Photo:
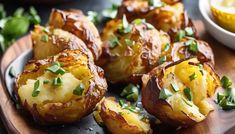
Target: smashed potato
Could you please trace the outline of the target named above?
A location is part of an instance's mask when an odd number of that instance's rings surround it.
[[[47,59],[40,60],[34,61],[36,60],[29,61],[25,68],[23,72],[17,79],[17,86],[16,93],[23,107],[32,114],[34,120],[42,124],[53,124],[70,123],[78,120],[92,112],[96,105],[103,97],[107,89],[107,84],[105,79],[103,70],[95,65],[91,58],[82,51],[77,49],[78,50],[67,50],[60,53]]]
[[[99,104],[96,111],[94,112],[94,116],[96,120],[100,123],[102,122],[102,124],[106,126],[111,133],[116,134],[148,134],[152,133],[152,131],[150,127],[149,120],[146,118],[148,117],[144,117],[137,112],[139,111],[134,111],[136,107],[132,107],[133,109],[133,111],[127,108],[124,108],[124,106],[119,106],[122,104],[118,104],[115,100],[114,98],[108,97],[110,98],[106,98],[102,101]],[[124,104],[122,105],[126,105],[128,104]]]
[[[92,55],[91,53],[82,40],[81,40],[74,35],[68,32],[61,29],[53,29],[49,27],[44,27],[37,25],[36,25],[34,29],[31,33],[31,36],[33,44],[33,59],[38,60],[45,59],[51,56],[55,55],[65,50],[73,50],[78,49],[84,51],[82,52],[86,52],[92,59]]]
[[[105,75],[108,81],[112,83],[132,82],[135,83],[140,82],[141,76],[149,71],[154,67],[158,65],[158,61],[160,57],[161,52],[165,45],[170,43],[169,36],[165,33],[161,31],[156,30],[153,26],[143,20],[139,19],[134,20],[132,23],[127,22],[125,15],[122,20],[120,19],[112,20],[108,22],[102,32],[102,39],[104,43],[104,49],[103,54],[99,60],[98,64],[105,70]]]
[[[101,54],[102,52],[102,44],[99,33],[95,26],[82,12],[83,11],[73,9],[69,10],[65,10],[53,9],[50,16],[49,21],[48,23],[50,27],[55,28],[60,28],[64,30],[72,33],[82,40],[91,51],[93,55],[95,60],[97,60]]]
[[[164,67],[160,66],[154,69],[149,73],[142,77],[142,85],[143,83],[142,92],[142,102],[143,106],[149,113],[153,115],[164,123],[168,124],[172,126],[177,126],[186,127],[201,121],[205,119],[209,112],[213,110],[213,106],[206,101],[207,98],[213,96],[216,90],[220,83],[218,77],[210,66],[206,64],[199,64],[200,62],[195,58],[177,62],[176,63],[172,63]]]

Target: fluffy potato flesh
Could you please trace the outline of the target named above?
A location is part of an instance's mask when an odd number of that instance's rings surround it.
[[[17,79],[17,90],[16,92],[20,101],[25,108],[27,110],[32,114],[35,120],[43,124],[52,124],[69,123],[80,120],[83,117],[89,114],[93,110],[96,105],[103,97],[107,89],[106,81],[103,75],[104,74],[103,70],[98,67],[94,65],[93,61],[84,53],[78,50],[67,50],[69,51],[64,51],[54,56],[47,59],[35,61],[30,61],[26,66],[24,71]],[[65,70],[65,74],[55,74],[51,72],[46,70],[48,67],[52,66],[54,62],[58,62],[63,66],[61,67]],[[38,89],[41,91],[38,95],[33,97],[32,93],[35,89],[35,85],[34,85],[36,81],[39,81]],[[82,82],[83,86],[83,92],[79,95],[75,94],[74,91]],[[53,84],[54,78],[59,78],[63,81],[61,86],[57,86]],[[49,81],[45,84],[45,80]]]
[[[102,44],[99,33],[95,26],[80,10],[63,10],[53,9],[49,18],[49,22],[48,23],[50,27],[56,28],[60,28],[64,30],[72,33],[82,40],[91,51],[93,55],[95,60],[97,60],[101,54],[102,52]]]
[[[131,112],[130,110],[122,108],[115,100],[114,98],[108,97],[110,98],[106,98],[97,106],[97,110],[94,113],[94,115],[95,119],[105,125],[111,133],[116,134],[147,134],[152,133],[152,131],[150,127],[149,121],[147,118],[141,119],[143,117],[139,114],[134,112]]]
[[[88,49],[87,48],[83,41],[78,38],[72,34],[61,29],[53,29],[49,27],[46,28],[38,25],[36,25],[34,29],[31,33],[31,36],[33,44],[33,52],[34,56],[33,59],[38,60],[44,59],[49,57],[55,55],[64,50],[70,50],[79,49],[84,52],[85,52],[92,57],[92,55]]]
[[[139,82],[141,76],[149,71],[154,67],[158,65],[158,61],[160,57],[163,46],[168,43],[169,45],[170,40],[168,35],[153,28],[148,30],[146,23],[138,24],[138,25],[133,22],[129,24],[131,28],[131,31],[127,33],[121,33],[119,30],[122,24],[122,20],[113,20],[109,21],[103,30],[102,35],[102,40],[104,41],[104,45],[105,49],[103,54],[99,60],[98,64],[104,68],[106,77],[111,83],[126,82]]]
[[[211,68],[207,64],[199,65],[199,61],[195,58],[167,65],[166,67],[159,67],[152,70],[149,74],[142,77],[143,84],[142,95],[142,102],[145,109],[150,113],[159,118],[162,122],[173,126],[177,126],[186,127],[201,121],[205,119],[209,112],[213,110],[213,106],[206,101],[207,98],[213,96],[218,85],[219,85],[219,81],[218,77]],[[169,91],[171,95],[164,99],[160,98],[160,93],[164,90]],[[192,100],[190,100],[185,92],[186,87],[187,89],[188,87],[192,95]],[[173,88],[178,87],[178,92]],[[194,77],[193,81],[191,78],[193,73]],[[172,84],[177,85],[174,87],[172,85]]]

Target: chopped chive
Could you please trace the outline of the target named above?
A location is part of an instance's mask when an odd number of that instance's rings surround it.
[[[192,95],[191,89],[187,87],[184,89],[184,93],[188,100],[191,101],[192,101],[193,96]]]
[[[192,28],[190,27],[186,27],[185,30],[187,36],[193,36],[194,34],[194,32]]]
[[[178,85],[174,82],[170,84],[172,88],[176,93],[177,91],[178,93],[179,89]]]
[[[49,39],[48,35],[45,34],[41,36],[41,41],[45,43],[46,43],[50,40]]]
[[[133,93],[126,96],[126,98],[127,100],[135,102],[138,100],[139,95],[137,93]]]
[[[76,96],[81,96],[84,90],[84,85],[85,84],[81,83],[73,90],[73,94],[78,95]]]
[[[135,25],[139,25],[143,23],[144,22],[146,21],[142,19],[137,18],[139,19],[135,19],[135,20],[131,22],[134,23]]]
[[[164,100],[173,95],[172,94],[168,89],[161,89],[159,96],[159,99],[163,99]]]
[[[160,65],[166,62],[167,58],[168,57],[164,56],[159,59],[159,63]]]
[[[161,7],[162,7],[166,4],[160,0],[148,0],[148,3],[150,7],[158,8]]]
[[[123,108],[127,108],[128,106],[125,102],[124,100],[119,100],[119,105]]]
[[[128,106],[128,110],[135,113],[139,113],[140,112],[140,108],[134,106],[130,106],[129,108]]]
[[[225,95],[221,93],[217,93],[217,103],[220,103],[221,101],[225,96]]]
[[[119,41],[117,37],[115,35],[110,41],[109,46],[111,49],[115,48],[119,43]]]
[[[125,41],[126,45],[131,46],[134,44],[134,41],[133,41],[129,39],[125,39]]]
[[[198,64],[199,70],[202,75],[204,75],[203,70],[203,65],[202,64]]]
[[[198,45],[196,41],[194,41],[190,44],[189,45],[188,47],[189,51],[190,51],[194,53],[198,52]]]
[[[228,88],[232,86],[232,82],[227,76],[223,76],[221,80],[220,81],[223,88]]]
[[[167,42],[164,48],[164,50],[165,52],[169,50],[170,46],[169,42],[168,44]]]
[[[145,25],[146,23],[147,29],[151,29],[149,30],[156,28],[151,24],[146,22]]]
[[[13,66],[12,66],[9,71],[9,75],[13,78],[16,77],[16,72]]]
[[[134,101],[134,102],[138,100],[139,94],[139,87],[132,84],[130,84],[124,88],[120,95],[121,96],[123,97],[126,96],[126,99],[130,101]]]
[[[130,24],[129,24],[127,20],[126,15],[123,15],[122,24],[122,25],[119,29],[120,32],[123,33],[127,33],[131,32],[132,28]]]
[[[116,17],[118,8],[119,6],[115,4],[112,4],[112,7],[107,9],[105,9],[102,11],[102,15],[105,17],[109,18],[113,18],[112,19]]]
[[[99,22],[99,20],[98,13],[94,11],[88,11],[87,14],[89,16],[87,16],[89,20],[95,24],[98,24]]]
[[[189,106],[192,107],[193,105],[190,101],[186,100],[183,98],[182,98],[185,103]]]
[[[40,91],[39,87],[40,83],[39,79],[38,81],[37,79],[36,82],[34,84],[34,89],[32,93],[32,97],[35,97],[39,95]]]
[[[176,35],[176,41],[181,41],[186,35],[186,34],[184,30],[180,30]]]
[[[195,71],[193,74],[189,76],[190,81],[192,81],[197,78],[197,74],[196,76]]]
[[[59,62],[55,62],[53,65],[46,69],[46,70],[56,74],[60,74],[62,75],[66,72],[65,71],[61,66]]]
[[[63,83],[62,79],[59,77],[58,78],[54,78],[52,84],[55,86],[61,86]]]
[[[51,82],[49,80],[45,80],[44,79],[43,84],[47,84]]]

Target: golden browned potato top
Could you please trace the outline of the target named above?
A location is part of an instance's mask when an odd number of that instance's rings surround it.
[[[102,39],[104,42],[104,52],[98,63],[98,64],[102,66],[105,71],[105,74],[108,80],[113,83],[120,82],[125,82],[129,81],[136,82],[140,80],[140,76],[145,73],[149,71],[154,67],[158,65],[158,61],[160,57],[162,51],[165,45],[170,43],[170,40],[167,34],[161,31],[156,30],[153,26],[143,20],[139,19],[134,20],[132,23],[127,22],[124,15],[123,20],[119,19],[109,21],[103,30],[102,35]]]
[[[95,26],[87,17],[83,15],[82,11],[73,9],[71,10],[63,10],[53,9],[50,16],[49,21],[49,26],[53,27],[54,28],[60,28],[64,30],[72,33],[84,41],[84,42],[91,51],[93,54],[95,60],[97,60],[101,54],[102,52],[102,43],[100,38],[99,33]]]

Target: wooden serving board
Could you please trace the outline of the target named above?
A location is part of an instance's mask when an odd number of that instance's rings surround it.
[[[0,114],[5,126],[9,133],[21,133],[25,134],[30,133],[36,134],[37,133],[46,133],[56,130],[55,134],[56,133],[98,133],[105,133],[101,127],[97,127],[91,116],[87,117],[80,122],[82,123],[73,124],[69,124],[65,126],[59,126],[61,127],[55,126],[54,128],[48,129],[44,127],[41,127],[33,122],[33,121],[21,115],[21,113],[16,109],[12,99],[9,94],[6,88],[5,72],[9,64],[20,55],[24,52],[31,48],[31,41],[29,36],[25,36],[20,39],[10,47],[2,58],[1,65],[1,72],[0,95]],[[215,111],[211,112],[207,119],[191,127],[174,132],[174,133],[185,134],[201,134],[203,133],[210,134],[235,133],[235,129],[231,129],[235,124],[235,110],[231,111],[224,111],[219,108],[212,100],[211,102],[215,107]],[[207,41],[211,46],[213,50],[215,55],[216,67],[215,66],[216,71],[220,76],[225,75],[229,76],[235,83],[235,51],[231,50],[219,43],[214,39],[207,33],[203,24],[201,21],[194,21],[195,24],[201,38],[203,40]],[[82,125],[83,125],[91,121],[94,126],[94,130],[81,131],[80,129]],[[154,128],[154,133],[167,133],[158,128]],[[21,67],[14,67],[17,68],[23,68]],[[66,127],[71,126],[73,127]]]

